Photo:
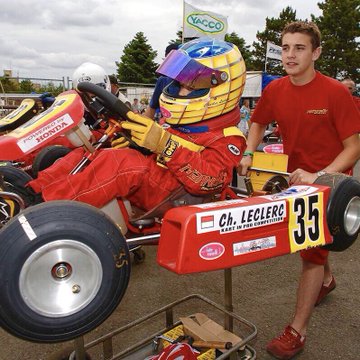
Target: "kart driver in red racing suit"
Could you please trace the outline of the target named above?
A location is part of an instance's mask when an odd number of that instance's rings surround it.
[[[245,64],[237,47],[232,44],[212,39],[197,39],[183,45],[181,49],[172,51],[159,68],[158,72],[175,80],[164,89],[160,99],[161,110],[168,126],[166,130],[149,118],[129,112],[130,121],[123,122],[122,127],[130,132],[132,140],[137,144],[150,150],[153,154],[145,155],[136,150],[127,147],[128,143],[123,137],[113,142],[114,148],[101,150],[96,159],[80,173],[73,175],[67,175],[82,157],[83,149],[76,149],[49,168],[39,173],[39,177],[28,184],[35,192],[40,193],[45,201],[63,199],[78,200],[100,208],[116,197],[126,197],[131,203],[144,210],[149,210],[177,189],[183,186],[188,192],[197,195],[219,192],[231,182],[233,168],[239,163],[246,144],[245,138],[236,126],[240,118],[238,105],[245,81]]]

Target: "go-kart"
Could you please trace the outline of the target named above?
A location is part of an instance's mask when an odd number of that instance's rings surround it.
[[[352,178],[336,174],[320,176],[314,184],[283,188],[282,182],[272,180],[259,190],[253,190],[250,183],[247,189],[228,187],[222,192],[206,197],[194,196],[180,189],[148,212],[139,214],[126,199],[114,199],[101,210],[83,203],[72,201],[50,201],[23,209],[0,229],[0,324],[5,330],[22,339],[40,342],[55,342],[73,339],[90,331],[102,323],[118,306],[126,290],[130,275],[129,247],[136,245],[158,244],[157,261],[161,266],[179,274],[208,271],[233,267],[318,246],[324,246],[330,250],[343,251],[353,244],[360,230],[360,184]],[[116,97],[93,84],[81,83],[77,88],[83,93],[95,94],[114,123],[120,127],[118,120],[127,119],[128,108]],[[57,126],[64,126],[71,121],[77,123],[83,115],[75,104],[82,101],[77,93],[71,91],[67,106],[62,105]],[[78,172],[96,155],[96,151],[87,154],[73,171]]]
[[[29,120],[38,113],[41,111],[40,107],[35,99],[26,98],[22,101],[18,107],[5,116],[0,119],[0,134],[3,134],[15,129]]]
[[[92,136],[97,141],[102,134],[96,131],[90,132],[89,127],[85,125],[83,120],[76,124],[67,121],[69,119],[60,119],[59,116],[64,106],[67,107],[71,92],[64,92],[54,99],[52,105],[42,112],[40,107],[34,99],[27,99],[23,100],[19,107],[0,120],[0,155],[0,165],[12,165],[20,168],[26,171],[31,175],[36,177],[38,172],[53,164],[55,161],[69,153],[73,149],[82,145],[83,141],[78,139],[76,132],[77,127],[82,127],[82,136],[86,136],[87,140]],[[74,104],[81,112],[83,108],[81,101]],[[50,123],[49,119],[57,118],[54,123]]]

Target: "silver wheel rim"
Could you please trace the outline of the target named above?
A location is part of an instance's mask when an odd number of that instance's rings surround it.
[[[86,307],[95,297],[98,292],[102,282],[103,274],[101,263],[96,253],[88,246],[78,241],[64,239],[51,242],[37,249],[25,262],[21,270],[19,282],[20,292],[23,300],[31,309],[39,314],[51,317],[61,317],[70,315],[75,313]]]
[[[356,196],[356,197],[352,198],[348,205],[347,206],[344,213],[344,225],[346,233],[351,236],[351,235],[355,235],[359,230],[360,226],[360,197]]]

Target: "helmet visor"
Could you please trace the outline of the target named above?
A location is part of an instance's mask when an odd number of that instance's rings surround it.
[[[201,89],[214,87],[223,83],[227,80],[228,76],[227,73],[214,69],[212,69],[204,65],[193,59],[181,50],[172,50],[157,70],[157,73],[161,74],[175,80],[184,85],[193,89]]]

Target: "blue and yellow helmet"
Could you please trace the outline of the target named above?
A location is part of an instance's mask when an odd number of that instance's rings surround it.
[[[160,97],[160,108],[165,121],[171,125],[196,123],[213,118],[231,111],[238,105],[245,85],[246,73],[245,63],[239,50],[234,44],[211,38],[199,38],[184,44],[177,50],[172,50],[157,70],[161,74],[169,77],[175,81],[195,90],[187,96],[178,96],[169,91],[171,84],[164,89]]]

